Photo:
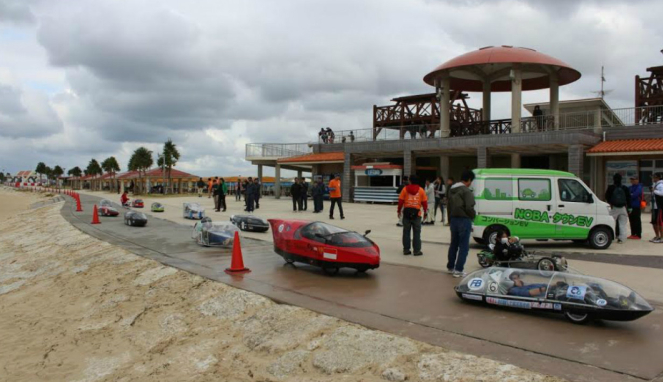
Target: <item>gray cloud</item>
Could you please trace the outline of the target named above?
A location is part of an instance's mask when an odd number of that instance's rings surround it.
[[[28,0],[2,0],[0,3],[0,22],[12,22],[21,24],[24,23],[30,23],[34,22],[35,18],[30,8]]]
[[[5,137],[37,137],[48,136],[56,133],[62,130],[62,124],[58,117],[52,108],[47,98],[41,94],[34,92],[25,92],[19,89],[6,85],[0,84],[0,136]]]

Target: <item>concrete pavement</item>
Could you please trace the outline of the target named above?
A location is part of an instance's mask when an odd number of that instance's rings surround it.
[[[663,372],[660,355],[663,350],[663,312],[659,309],[641,320],[628,323],[603,322],[586,326],[572,325],[556,315],[529,314],[524,312],[489,308],[460,302],[451,289],[459,280],[430,268],[386,264],[362,277],[346,271],[338,277],[326,277],[317,269],[305,266],[284,266],[283,260],[273,253],[270,242],[245,240],[245,262],[254,272],[243,276],[229,276],[221,271],[229,264],[229,251],[192,246],[189,237],[191,222],[183,219],[186,226],[160,219],[151,219],[146,228],[123,227],[115,218],[102,218],[102,225],[90,226],[91,204],[98,201],[96,197],[83,196],[84,213],[73,213],[73,203],[67,203],[62,214],[75,225],[86,232],[126,247],[142,255],[185,270],[244,289],[250,290],[282,302],[304,307],[368,326],[454,349],[481,355],[541,372],[583,381],[651,380]],[[619,272],[619,268],[640,269],[636,267],[599,263],[604,272]],[[650,282],[656,282],[655,274],[640,274]],[[271,206],[288,206],[280,201],[261,205]],[[272,238],[270,232],[260,238]]]

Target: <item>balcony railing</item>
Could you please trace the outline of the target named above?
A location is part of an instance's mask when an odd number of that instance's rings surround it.
[[[268,143],[250,143],[246,145],[245,158],[253,158],[276,159],[304,155],[312,152],[312,148],[309,143],[296,143],[290,144]]]
[[[663,129],[663,106],[597,110],[584,112],[564,113],[559,114],[557,127],[553,115],[546,115],[535,117],[522,117],[520,123],[520,133],[529,133],[559,130],[585,130],[600,129],[608,127],[658,125]],[[440,139],[439,123],[422,125],[404,125],[402,129],[390,127],[334,131],[333,141],[329,136],[325,142],[321,138],[319,143],[341,143],[413,139]],[[451,122],[450,137],[481,135],[509,134],[513,132],[511,119],[497,119],[499,120],[469,122],[465,123]]]

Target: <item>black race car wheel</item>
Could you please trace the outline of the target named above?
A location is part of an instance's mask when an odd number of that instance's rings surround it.
[[[606,249],[610,246],[613,239],[612,234],[608,228],[604,227],[597,227],[590,232],[589,238],[589,242],[590,246],[594,249]]]
[[[546,272],[552,272],[556,270],[556,268],[554,260],[548,257],[542,257],[537,263],[537,268],[541,273]]]
[[[330,276],[333,276],[339,273],[339,268],[337,267],[324,267],[322,268],[324,273]]]
[[[285,260],[287,264],[294,264],[295,260],[294,262],[294,259],[286,257]]]
[[[575,324],[585,324],[591,320],[592,318],[590,314],[586,313],[576,313],[568,311],[564,313],[565,317],[570,321]]]
[[[486,268],[492,266],[494,262],[486,257],[486,256],[479,254],[478,255],[478,261],[480,266],[484,268]]]

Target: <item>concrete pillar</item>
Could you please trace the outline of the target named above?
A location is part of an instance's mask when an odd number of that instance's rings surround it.
[[[440,175],[445,181],[450,175],[450,160],[449,156],[440,156]]]
[[[440,86],[442,93],[440,100],[440,127],[441,137],[445,138],[450,136],[450,93],[449,74],[445,71],[440,79]]]
[[[590,178],[590,182],[589,187],[596,193],[598,181],[597,176],[598,176],[597,161],[597,156],[593,156],[589,158],[590,162],[590,172],[591,170]]]
[[[258,173],[257,177],[261,185],[262,185],[263,181],[263,165],[259,164],[258,167]]]
[[[511,129],[512,133],[519,133],[521,130],[521,126],[520,122],[521,120],[522,98],[522,73],[521,69],[519,65],[515,65],[511,71],[511,76],[512,114],[512,127]]]
[[[599,109],[595,111],[594,120],[594,133],[598,134],[602,134],[602,111],[603,110]]]
[[[315,164],[311,166],[311,176],[312,182],[315,177],[316,176],[320,174],[320,165],[316,164]]]
[[[303,172],[302,174],[302,170],[298,170],[297,172],[297,176],[298,178],[302,178]]]
[[[490,168],[490,155],[489,151],[487,147],[481,147],[477,148],[477,167],[480,168]]]
[[[581,145],[570,145],[568,149],[568,168],[569,172],[573,173],[581,179],[583,179],[584,159],[584,147]]]
[[[521,155],[517,153],[512,153],[511,156],[511,168],[521,168]]]
[[[275,170],[275,176],[274,191],[275,197],[276,199],[280,199],[281,193],[281,182],[280,165],[276,163]]]
[[[416,170],[416,160],[411,150],[407,148],[404,152],[403,176],[408,176],[415,174]]]
[[[558,77],[556,71],[550,75],[550,115],[552,115],[554,119],[554,129],[558,130],[560,126],[559,121],[559,84]]]
[[[341,186],[342,192],[342,200],[345,202],[351,202],[351,190],[353,178],[352,169],[351,170],[352,164],[351,153],[344,153],[344,158],[343,173],[341,181],[342,182]]]
[[[482,98],[483,106],[482,121],[489,121],[491,118],[491,83],[488,79],[483,82],[483,96]]]

